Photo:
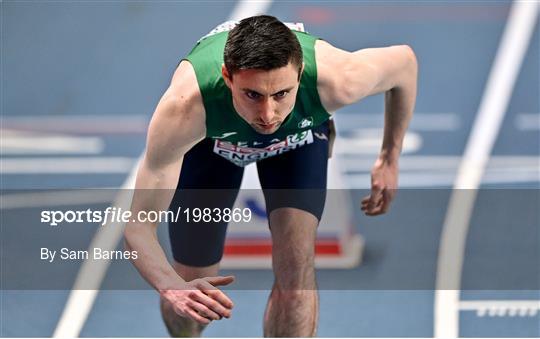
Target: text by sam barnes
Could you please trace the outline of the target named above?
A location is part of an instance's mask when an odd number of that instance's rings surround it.
[[[51,263],[57,259],[62,260],[130,260],[130,259],[134,260],[138,259],[138,255],[137,251],[106,250],[99,248],[93,248],[91,251],[87,250],[75,250],[63,247],[59,250],[52,250],[48,248],[41,248],[40,257],[41,260],[45,260]]]

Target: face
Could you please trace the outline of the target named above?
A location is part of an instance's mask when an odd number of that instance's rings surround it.
[[[254,69],[237,71],[231,78],[224,65],[222,68],[222,72],[226,85],[230,88],[233,100],[233,104],[238,114],[260,134],[271,134],[276,131],[291,112],[294,106],[299,84],[298,68],[290,63],[287,66],[268,71]]]

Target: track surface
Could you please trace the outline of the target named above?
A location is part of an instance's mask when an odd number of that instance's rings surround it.
[[[361,2],[314,3],[296,2],[274,2],[268,12],[285,21],[304,21],[307,30],[346,50],[406,43],[413,47],[421,64],[416,112],[401,162],[400,192],[389,215],[371,219],[356,213],[355,225],[366,240],[364,263],[354,271],[319,271],[321,306],[319,335],[338,337],[433,337],[434,287],[438,246],[451,186],[478,107],[509,11],[510,1],[484,3],[410,3],[406,5],[380,5]],[[120,187],[144,146],[146,124],[180,57],[186,54],[197,39],[226,18],[236,4],[229,2],[178,3],[2,2],[3,33],[2,178],[0,185],[4,199],[13,190]],[[481,187],[468,234],[461,293],[461,301],[498,300],[510,303],[505,312],[461,310],[459,336],[490,337],[539,337],[539,309],[510,312],[516,300],[540,300],[538,285],[538,203],[540,136],[539,77],[539,36],[537,24]],[[336,113],[340,137],[337,156],[346,182],[353,188],[352,201],[358,201],[368,187],[370,167],[376,155],[382,122],[383,97],[377,95]],[[107,291],[100,292],[80,335],[85,337],[116,336],[158,337],[167,335],[159,315],[157,294],[152,291]],[[52,336],[70,291],[2,290],[0,335],[6,337]],[[272,279],[270,270],[234,272],[243,286],[260,286],[261,290],[228,290],[236,305],[233,318],[209,326],[204,336],[261,336],[264,307]],[[17,250],[20,245],[13,240],[38,248],[43,240],[35,230],[43,227],[28,213],[19,208],[2,210],[2,254]],[[66,140],[53,150],[43,151],[37,142],[24,152],[4,141],[37,136],[75,137],[81,144],[73,150],[65,150]],[[114,280],[136,272],[131,269],[110,270],[104,282],[114,285]],[[82,229],[76,239],[84,249],[93,235],[92,229]],[[166,227],[159,228],[163,245],[167,246]],[[73,279],[79,268],[76,264],[65,276]],[[30,170],[22,171],[23,161],[30,161]],[[79,166],[63,162],[74,158]],[[46,160],[54,162],[48,172]],[[528,194],[532,199],[519,199]]]

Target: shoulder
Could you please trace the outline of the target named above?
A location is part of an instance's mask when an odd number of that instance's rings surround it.
[[[171,118],[178,122],[193,128],[199,128],[204,126],[205,114],[204,106],[196,75],[193,67],[189,61],[183,60],[176,69],[168,88],[160,100],[160,104],[164,104],[168,109],[164,110],[165,118]]]
[[[340,97],[340,88],[343,83],[343,74],[342,69],[343,65],[347,63],[351,53],[340,49],[333,46],[329,43],[323,40],[317,40],[315,44],[315,52],[317,68],[317,87],[321,101],[321,102],[328,112],[333,112],[342,106]]]
[[[182,60],[176,69],[171,80],[171,82],[165,94],[173,97],[178,98],[183,97],[187,99],[196,100],[201,98],[201,96],[194,67],[189,60]]]
[[[158,162],[170,160],[186,152],[197,142],[203,139],[206,133],[205,118],[205,112],[203,103],[193,68],[190,63],[186,61],[182,61],[176,70],[169,86],[161,98],[152,117],[148,131],[147,152],[158,155]]]

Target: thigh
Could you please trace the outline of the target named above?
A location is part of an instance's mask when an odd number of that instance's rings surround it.
[[[329,129],[328,122],[312,130],[313,142],[296,149],[271,158],[265,159],[257,163],[259,177],[265,197],[268,215],[277,208],[286,207],[291,207],[306,211],[310,213],[320,220],[323,210],[326,197]]]
[[[169,234],[174,260],[184,265],[198,267],[204,267],[216,264],[221,260],[223,253],[227,224],[223,222],[194,222],[193,217],[188,223],[187,216],[184,212],[188,210],[191,216],[195,208],[202,212],[205,208],[211,211],[218,208],[221,212],[225,208],[232,208],[237,196],[243,173],[243,168],[235,165],[212,152],[213,143],[211,139],[204,139],[190,150],[184,158],[177,188],[170,206],[170,210],[176,212],[180,209],[181,213],[176,221],[169,222]]]

